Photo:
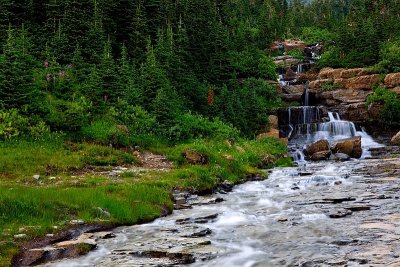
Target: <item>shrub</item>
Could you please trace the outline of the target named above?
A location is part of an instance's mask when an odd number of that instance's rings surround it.
[[[374,66],[377,69],[382,73],[395,72],[399,72],[400,70],[400,41],[391,41],[393,42],[388,42],[382,45],[380,52],[380,62]]]
[[[121,128],[117,126],[116,122],[109,118],[103,118],[95,121],[89,125],[82,128],[81,132],[84,138],[88,139],[97,143],[105,145],[121,145],[125,146],[129,144],[129,138],[128,133]]]
[[[334,47],[330,47],[322,54],[320,59],[317,64],[318,68],[330,67],[335,68],[343,67],[343,63],[341,58],[340,57],[340,52],[338,48]]]
[[[234,69],[239,75],[241,77],[252,77],[268,79],[275,80],[277,75],[275,71],[275,65],[271,58],[266,55],[263,51],[259,50],[250,50],[252,51],[231,52],[229,56],[230,62]]]
[[[28,118],[20,114],[17,109],[13,109],[9,110],[0,110],[0,140],[10,140],[14,138],[22,136],[25,137],[30,137],[37,138],[49,133],[49,129],[47,125],[42,121],[38,121],[37,123],[33,122]]]
[[[178,117],[176,125],[170,129],[169,136],[171,140],[185,140],[199,138],[204,138],[227,139],[232,137],[236,137],[239,135],[238,130],[231,125],[223,122],[217,118],[211,120],[200,115],[195,115],[190,113],[186,113]]]
[[[373,102],[378,102],[383,104],[383,108],[381,112],[381,120],[385,123],[391,125],[400,125],[400,99],[396,93],[390,91],[383,87],[379,87],[374,90],[374,94],[369,96],[367,100],[368,105]]]
[[[292,49],[294,50],[290,50],[286,53],[289,55],[293,57],[294,58],[302,60],[305,58],[304,53],[302,50],[298,49]]]
[[[328,41],[333,39],[333,34],[329,31],[325,29],[321,29],[316,27],[304,27],[302,30],[302,39],[303,39],[307,42],[312,43],[319,42]]]
[[[134,106],[130,105],[125,101],[119,101],[117,105],[111,108],[109,113],[111,117],[115,119],[119,123],[127,126],[131,132],[136,134],[143,133],[154,133],[157,129],[157,123],[155,117],[150,114],[140,106]]]

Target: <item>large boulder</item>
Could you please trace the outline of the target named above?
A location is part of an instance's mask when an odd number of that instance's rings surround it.
[[[400,131],[391,139],[391,143],[394,145],[400,146]]]
[[[385,77],[384,82],[385,86],[391,88],[395,87],[400,86],[400,72],[398,73],[393,73],[389,74]]]
[[[361,137],[357,136],[359,137],[356,137],[340,140],[335,143],[332,150],[335,153],[343,153],[348,155],[353,158],[361,158],[362,154]]]
[[[320,72],[319,74],[319,78],[322,79],[336,79],[341,78],[341,72],[345,69],[338,69],[328,68],[323,68]]]
[[[379,76],[378,74],[375,74],[371,75],[366,75],[349,79],[346,84],[346,88],[348,89],[359,90],[359,89],[366,90],[372,90],[372,89],[379,81]]]
[[[311,156],[311,160],[316,161],[326,160],[330,158],[331,152],[330,150],[326,150],[326,151],[317,152],[315,153]]]
[[[340,78],[346,79],[353,78],[358,76],[365,75],[365,70],[362,68],[356,68],[354,69],[348,69],[342,70],[340,74]]]
[[[308,145],[304,151],[304,154],[309,157],[311,157],[316,153],[320,152],[329,151],[330,150],[329,143],[328,141],[323,139],[309,145]]]

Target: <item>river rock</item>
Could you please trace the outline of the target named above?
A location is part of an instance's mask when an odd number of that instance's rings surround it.
[[[331,150],[335,153],[343,153],[348,155],[353,158],[361,158],[362,154],[361,137],[357,136],[359,137],[356,137],[340,140],[335,143],[333,149]]]
[[[378,74],[375,74],[371,75],[366,75],[349,79],[346,85],[346,88],[349,89],[357,90],[361,89],[366,90],[372,90],[372,89],[379,81],[379,76]]]
[[[331,153],[331,151],[329,150],[325,151],[317,152],[313,154],[312,153],[311,160],[316,161],[326,160],[330,157]]]
[[[207,156],[202,154],[195,150],[191,149],[184,151],[183,154],[184,158],[186,159],[188,163],[195,165],[204,165],[208,164],[208,158]]]
[[[351,157],[349,155],[342,153],[334,153],[336,154],[332,154],[330,159],[332,160],[339,161],[346,161],[350,160]]]
[[[323,139],[324,140],[320,140],[307,146],[304,152],[306,156],[310,156],[310,157],[314,154],[318,152],[325,152],[330,150],[328,141]]]
[[[399,86],[400,86],[400,72],[396,73],[392,73],[387,75],[384,80],[384,83],[386,87],[393,88]]]
[[[176,223],[179,224],[184,224],[197,223],[202,224],[200,223],[205,223],[212,222],[216,220],[218,216],[218,213],[214,213],[216,214],[212,214],[204,216],[195,217],[180,219],[176,220]]]
[[[333,210],[329,212],[329,217],[332,218],[342,218],[348,216],[352,214],[352,211],[348,209],[335,209],[337,210]]]
[[[400,131],[391,139],[391,143],[394,145],[400,146]]]

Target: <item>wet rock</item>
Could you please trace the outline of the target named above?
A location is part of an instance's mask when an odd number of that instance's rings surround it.
[[[331,151],[329,150],[325,151],[317,152],[313,154],[312,153],[311,160],[316,161],[326,160],[330,157],[331,153]]]
[[[116,237],[114,233],[112,232],[96,232],[98,233],[94,233],[94,236],[96,240],[99,239],[108,239]]]
[[[97,244],[93,234],[87,233],[85,233],[78,237],[77,239],[73,240],[65,241],[57,243],[54,246],[57,248],[63,248],[67,250],[73,250],[78,249],[81,247],[91,249],[97,246]]]
[[[311,156],[316,153],[318,152],[322,152],[329,151],[330,149],[328,140],[320,140],[316,142],[307,146],[304,152],[306,156]]]
[[[323,201],[334,204],[339,204],[345,202],[357,201],[356,200],[356,198],[352,197],[337,197],[333,198],[324,198]]]
[[[354,138],[350,138],[337,141],[334,145],[332,151],[335,153],[343,153],[349,155],[350,157],[357,158],[361,158],[362,154],[361,139],[361,137],[352,137]]]
[[[212,233],[211,229],[207,228],[205,229],[200,229],[196,231],[194,231],[190,233],[187,233],[180,236],[190,238],[204,237],[208,235],[212,234]]]
[[[393,145],[400,146],[400,130],[391,140],[391,142]]]
[[[400,73],[393,73],[389,74],[385,77],[384,82],[385,86],[389,88],[393,88],[399,86],[400,84]]]
[[[192,209],[192,206],[188,204],[174,204],[174,210],[179,210]]]
[[[176,220],[176,223],[179,224],[199,223],[205,223],[212,222],[216,220],[218,216],[218,213],[217,213],[209,215],[198,217],[188,218],[180,219]]]
[[[233,184],[233,183],[227,180],[226,180],[219,186],[223,189],[228,192],[232,191],[234,185]]]
[[[344,208],[352,211],[354,212],[365,211],[372,209],[371,208],[371,206],[359,205],[356,205],[347,207]]]
[[[371,156],[374,157],[384,157],[384,156],[400,154],[400,147],[398,146],[384,146],[386,147],[370,148],[369,151],[371,152]]]
[[[351,157],[348,155],[344,153],[334,153],[336,154],[332,154],[330,158],[331,160],[340,161],[346,161],[350,160]]]
[[[298,85],[291,85],[283,86],[282,91],[283,89],[283,93],[288,94],[303,94],[305,89],[305,86],[302,84]]]
[[[207,156],[202,154],[195,150],[191,149],[184,152],[183,153],[184,158],[186,159],[188,163],[195,165],[204,165],[208,164],[208,158]]]
[[[337,210],[333,210],[329,212],[329,217],[332,218],[342,218],[348,216],[352,214],[352,211],[347,209],[335,209]]]

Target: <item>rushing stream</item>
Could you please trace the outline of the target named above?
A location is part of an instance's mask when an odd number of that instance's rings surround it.
[[[148,224],[114,229],[115,238],[99,240],[97,249],[81,258],[43,265],[56,267],[71,266],[174,266],[186,265],[193,266],[259,267],[266,266],[367,266],[400,266],[400,208],[398,203],[400,184],[400,163],[398,159],[368,159],[368,148],[381,146],[372,139],[362,128],[358,128],[351,122],[341,120],[339,114],[330,111],[324,119],[319,107],[309,106],[308,84],[306,84],[304,106],[287,110],[287,119],[290,139],[289,150],[298,163],[297,167],[272,169],[269,173],[269,179],[264,181],[248,182],[238,186],[229,194],[220,194],[204,197],[186,196],[193,209],[177,210],[171,215]],[[320,139],[331,141],[360,135],[362,141],[363,159],[344,162],[327,161],[310,163],[305,161],[302,151],[305,145]]]
[[[195,261],[191,266],[360,266],[368,262],[370,266],[400,266],[400,226],[400,212],[398,202],[399,179],[388,173],[383,176],[379,171],[383,165],[382,160],[356,160],[345,163],[324,162],[308,164],[300,167],[273,169],[267,181],[249,182],[236,187],[232,193],[218,196],[226,200],[217,204],[197,205],[192,209],[175,211],[172,215],[149,224],[118,228],[115,232],[116,238],[100,241],[98,249],[83,258],[45,265],[53,266],[174,266]],[[206,203],[217,196],[210,196],[193,200],[198,203]],[[395,169],[400,167],[398,160],[389,160],[385,163]]]

